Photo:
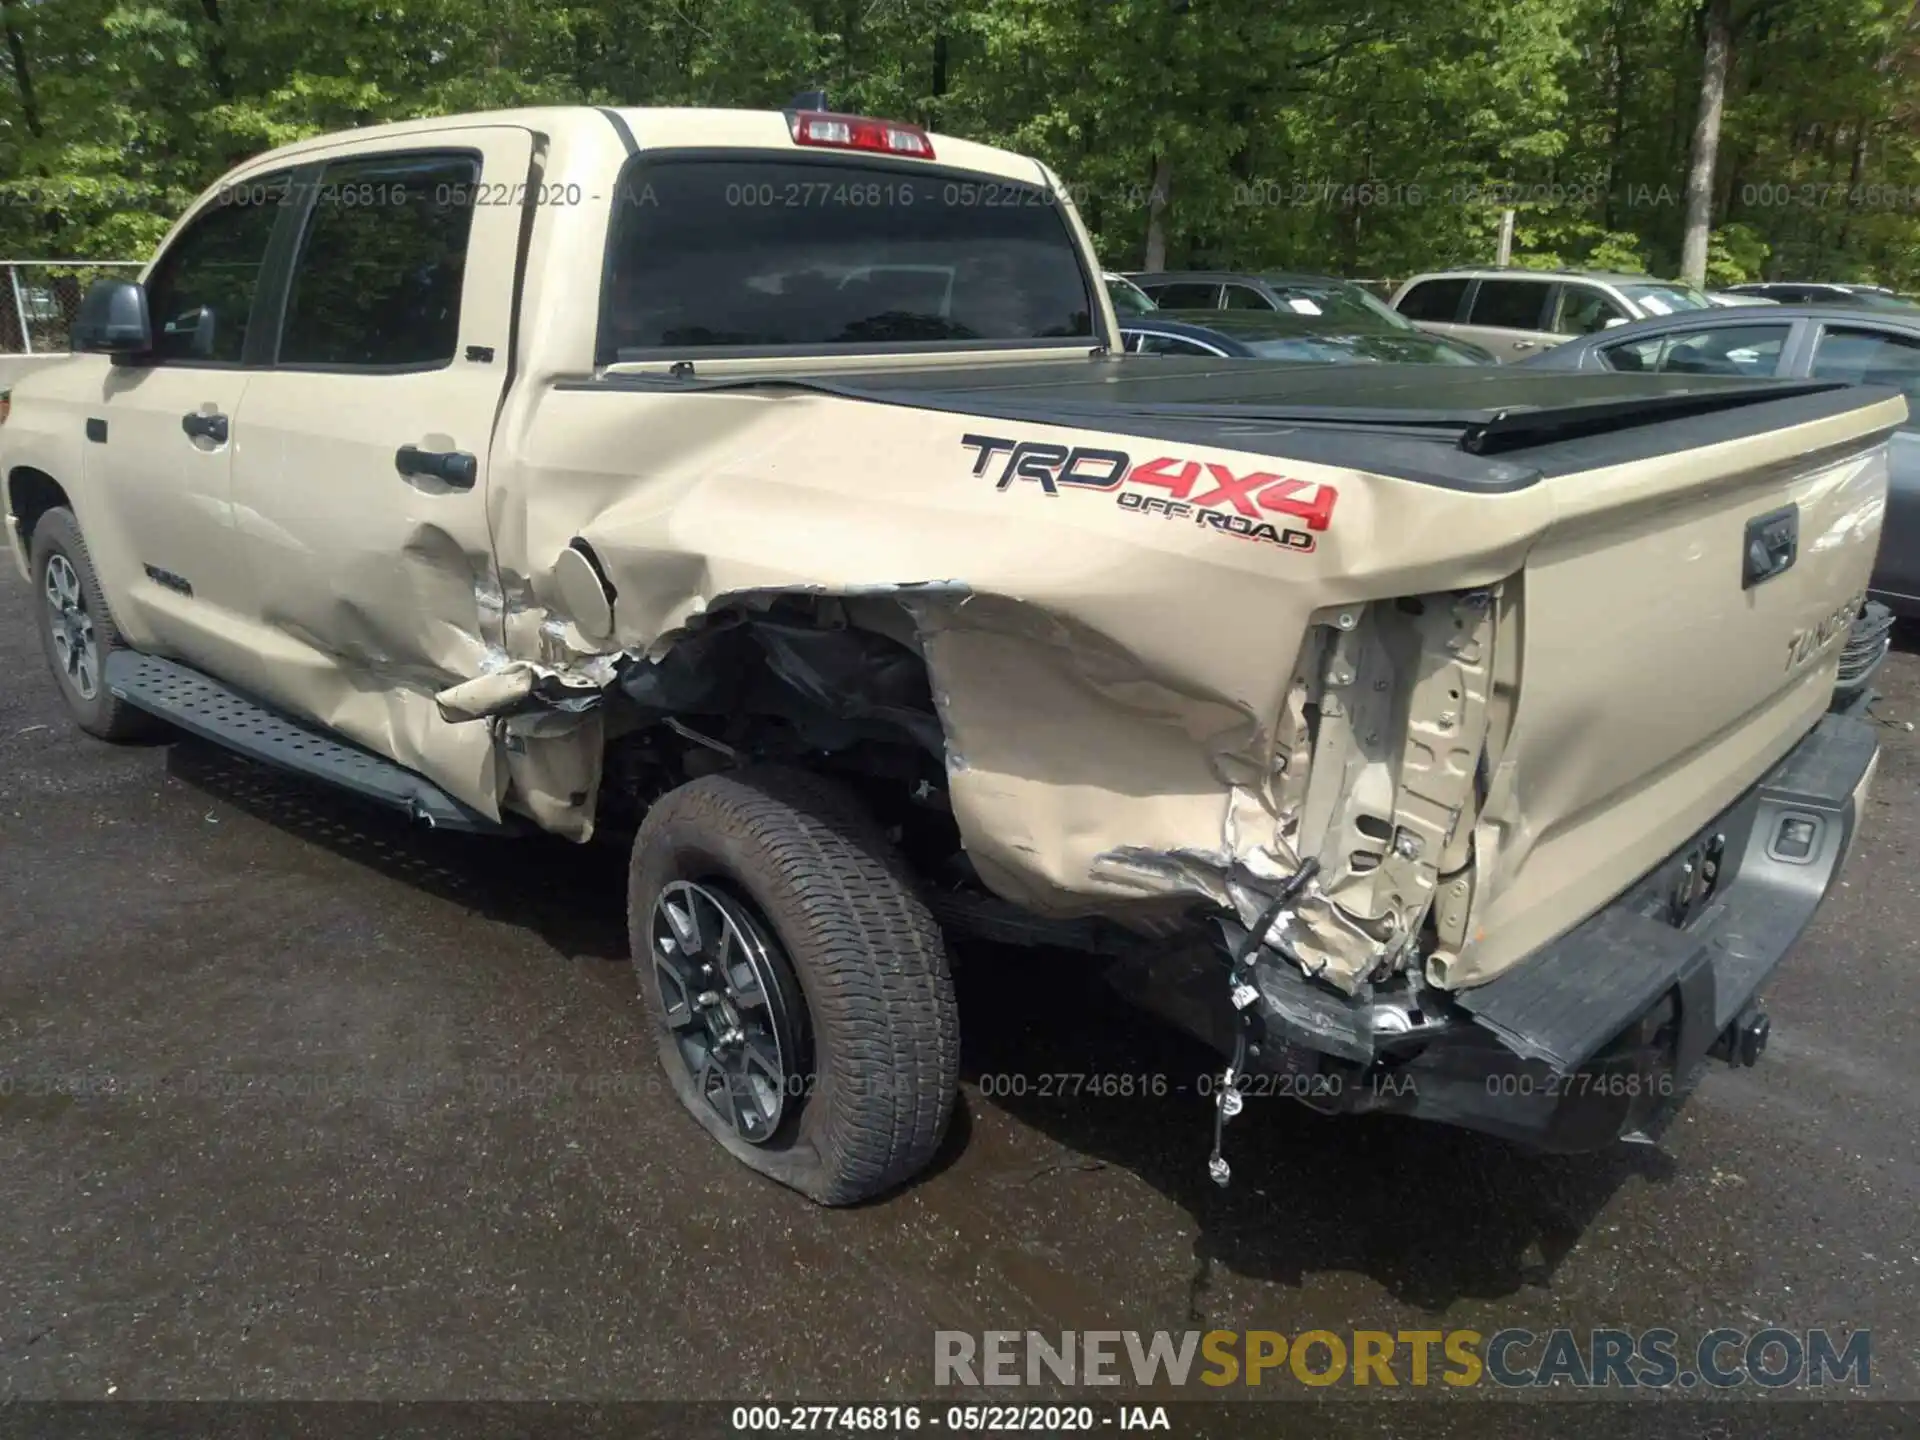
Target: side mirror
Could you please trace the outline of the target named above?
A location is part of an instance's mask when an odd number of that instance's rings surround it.
[[[169,337],[188,336],[185,355],[194,359],[209,359],[213,357],[216,331],[216,313],[213,307],[204,305],[180,314],[178,318],[164,322],[162,332]]]
[[[146,293],[140,284],[120,279],[102,279],[94,282],[84,296],[71,331],[71,347],[75,352],[135,355],[152,351],[153,340]]]

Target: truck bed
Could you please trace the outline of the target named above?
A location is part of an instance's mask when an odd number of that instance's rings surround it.
[[[649,558],[612,569],[638,646],[661,633],[633,598],[667,590],[658,555],[702,556],[700,613],[736,594],[913,594],[916,629],[941,707],[954,813],[974,868],[1001,897],[1041,914],[1142,920],[1195,895],[1255,921],[1274,882],[1314,858],[1322,868],[1285,939],[1303,969],[1351,993],[1429,920],[1427,979],[1449,990],[1483,984],[1607,903],[1781,761],[1828,707],[1844,635],[1870,572],[1884,506],[1887,436],[1905,415],[1896,390],[1810,382],[1082,355],[1055,360],[700,361],[559,380],[554,435],[645,434],[636,464],[658,476],[542,539],[543,550],[578,534],[600,554]],[[579,470],[570,448],[545,461],[547,500]]]
[[[1279,361],[1170,357],[1073,357],[1031,364],[943,363],[869,370],[801,370],[707,377],[615,370],[562,388],[629,388],[647,391],[794,389],[976,417],[1095,429],[1356,468],[1417,482],[1482,492],[1520,489],[1548,476],[1716,443],[1863,408],[1899,393],[1888,387],[1684,375],[1566,374],[1499,367],[1404,365],[1332,366]],[[1575,440],[1590,442],[1575,449],[1555,449]]]

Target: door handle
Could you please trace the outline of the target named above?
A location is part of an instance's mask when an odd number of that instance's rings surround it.
[[[189,437],[208,440],[218,444],[225,444],[229,437],[229,418],[223,414],[188,413],[182,417],[182,429]]]
[[[1512,343],[1512,348],[1516,351],[1530,350],[1538,347],[1538,342],[1527,340],[1520,340]]]
[[[439,479],[451,488],[463,490],[472,489],[477,479],[477,460],[471,453],[457,451],[426,451],[408,443],[398,448],[395,457],[396,468],[402,476],[424,476]]]

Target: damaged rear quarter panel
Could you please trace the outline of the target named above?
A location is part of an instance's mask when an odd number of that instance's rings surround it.
[[[1050,915],[1145,914],[1215,893],[1230,873],[1288,874],[1297,860],[1280,836],[1285,751],[1278,740],[1302,646],[1317,613],[1374,599],[1493,584],[1518,569],[1547,512],[1535,490],[1480,496],[1354,471],[1136,436],[967,417],[804,392],[656,393],[578,388],[548,392],[517,464],[496,467],[490,501],[507,602],[507,652],[564,666],[605,651],[662,653],[691,621],[734,596],[900,590],[918,628],[945,734],[951,797],[963,839],[982,878],[1006,899]],[[1126,451],[1136,468],[1163,457],[1334,488],[1338,502],[1310,551],[1295,550],[1120,503],[1120,490],[1001,480],[1003,456],[984,465],[962,437],[984,431],[1019,441]],[[578,536],[592,548],[616,593],[613,637],[596,645],[572,624],[554,574],[558,558]],[[1115,859],[1165,857],[1171,868]]]

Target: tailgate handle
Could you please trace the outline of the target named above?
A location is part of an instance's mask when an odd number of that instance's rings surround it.
[[[1742,569],[1742,589],[1749,589],[1791,568],[1797,557],[1799,512],[1796,504],[1749,519],[1746,525]]]

